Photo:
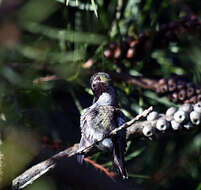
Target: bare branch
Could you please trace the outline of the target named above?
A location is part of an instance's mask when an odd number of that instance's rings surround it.
[[[43,175],[52,169],[55,168],[56,162],[58,160],[61,158],[68,156],[71,152],[75,152],[78,148],[78,144],[75,144],[75,145],[61,152],[60,152],[52,157],[42,162],[41,162],[27,170],[22,174],[18,177],[13,180],[12,183],[12,187],[14,190],[18,189],[22,189],[31,184],[37,179],[41,176]]]
[[[81,148],[78,148],[78,144],[75,144],[74,146],[67,149],[42,162],[34,166],[27,170],[22,174],[13,180],[12,185],[12,187],[14,190],[26,188],[25,187],[32,183],[41,176],[48,172],[49,171],[55,168],[58,161],[59,160],[64,157],[70,157],[74,156],[78,154],[84,154],[88,153],[91,149],[95,147],[96,144],[100,142],[106,138],[115,134],[119,131],[123,129],[125,129],[132,125],[137,121],[144,117],[145,117],[151,112],[153,108],[151,107],[150,107],[142,113],[138,115],[133,119],[127,122],[118,128],[115,129],[111,131],[108,135],[96,142],[89,146]]]
[[[132,84],[140,87],[145,89],[156,90],[157,80],[147,78],[143,77],[135,77],[127,74],[119,73],[110,73],[110,74],[114,81],[124,81],[124,82]]]
[[[45,161],[42,162],[34,166],[26,171],[17,178],[13,180],[13,189],[22,189],[50,170],[55,168],[59,160],[63,159],[65,157],[70,157],[74,156],[78,154],[86,154],[90,152],[96,145],[96,144],[109,137],[116,134],[119,131],[127,128],[127,139],[132,136],[145,137],[151,138],[155,136],[162,136],[166,135],[175,134],[176,131],[180,131],[192,129],[201,124],[201,102],[197,102],[199,103],[193,105],[191,104],[185,104],[181,105],[178,109],[174,107],[168,108],[165,114],[160,114],[155,111],[151,112],[152,111],[152,107],[146,110],[142,113],[138,115],[133,119],[127,122],[118,128],[111,131],[108,135],[96,142],[89,146],[81,148],[78,148],[78,143],[73,146],[59,153]],[[147,115],[147,120],[143,121],[139,121],[142,117],[146,117]]]

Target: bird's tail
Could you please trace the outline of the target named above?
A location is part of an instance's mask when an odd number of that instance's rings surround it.
[[[77,155],[77,159],[78,163],[83,164],[84,156],[85,155]]]
[[[83,164],[84,156],[83,154],[79,154],[78,153],[77,158],[78,163]],[[86,144],[84,139],[82,136],[79,144],[79,148],[84,147],[82,146],[87,146],[84,144]]]
[[[117,142],[118,143],[114,143],[113,153],[114,165],[117,169],[118,168],[120,174],[123,179],[128,179],[128,175],[124,159],[124,151],[122,149],[121,144]]]

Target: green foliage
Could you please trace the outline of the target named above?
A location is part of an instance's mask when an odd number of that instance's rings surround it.
[[[48,136],[52,141],[56,140],[61,141],[67,147],[79,141],[80,137],[79,119],[81,110],[91,104],[92,98],[88,83],[90,75],[95,71],[118,72],[123,72],[131,75],[158,78],[168,77],[174,74],[185,74],[194,82],[200,85],[201,79],[200,34],[194,32],[186,34],[181,42],[170,44],[167,48],[157,49],[151,49],[149,54],[144,55],[143,60],[135,61],[122,60],[119,64],[105,58],[103,53],[106,44],[111,42],[120,40],[126,35],[131,35],[135,37],[151,28],[154,36],[160,25],[179,19],[188,14],[184,6],[190,8],[196,15],[201,16],[200,6],[201,2],[196,0],[179,2],[181,1],[125,0],[112,1],[101,0],[81,1],[69,0],[66,7],[64,0],[41,0],[19,1],[21,5],[15,6],[16,1],[2,0],[0,4],[1,13],[0,18],[0,79],[0,133],[4,136],[1,148],[6,158],[6,175],[2,185],[9,185],[12,179],[25,170],[28,166],[33,164],[35,157],[40,150],[38,144],[43,136]],[[128,148],[126,158],[128,164],[129,182],[131,186],[135,183],[145,186],[151,184],[153,189],[201,189],[201,136],[200,129],[176,137],[172,137],[151,142],[141,139],[128,142]],[[115,83],[119,99],[119,104],[126,116],[131,118],[148,106],[153,105],[156,110],[163,112],[170,106],[174,105],[165,98],[160,98],[152,92],[126,83]],[[59,189],[59,185],[52,179],[44,178],[27,189]],[[104,153],[99,153],[92,156],[92,159],[110,169],[112,168],[111,155]],[[92,65],[83,64],[93,57]],[[117,19],[117,6],[121,15]]]

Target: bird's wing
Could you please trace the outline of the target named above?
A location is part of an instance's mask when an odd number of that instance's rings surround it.
[[[81,141],[80,146],[83,145],[89,145],[93,143],[97,140],[97,133],[96,128],[98,124],[99,120],[97,116],[97,110],[91,106],[91,107],[85,109],[82,114],[80,119],[81,137]]]
[[[82,132],[82,129],[86,127],[85,125],[87,113],[89,112],[90,108],[89,106],[89,108],[85,108],[82,112],[81,116],[80,117],[80,126]]]
[[[80,124],[82,136],[85,140],[86,141],[91,144],[100,139],[114,128],[116,127],[116,124],[114,120],[114,108],[111,106],[104,106],[94,107],[92,106],[83,111],[82,116],[81,114]]]
[[[80,118],[80,122],[81,134],[81,139],[79,144],[79,148],[80,148],[84,147],[89,146],[90,143],[88,141],[85,135],[84,136],[85,132],[83,131],[85,131],[87,127],[87,123],[86,118],[88,111],[89,113],[90,108],[87,108],[83,110]],[[77,159],[80,164],[84,163],[83,162],[84,156],[83,154],[79,154],[81,155],[77,155]]]
[[[104,120],[108,120],[104,117],[104,115],[102,108],[101,110],[92,106],[88,108],[87,108],[84,110],[83,111],[80,118],[81,137],[81,139],[79,144],[79,148],[88,146],[94,143],[98,140],[103,138],[104,134],[104,124],[107,122]],[[82,164],[83,163],[84,155],[78,155],[77,158],[78,162]]]
[[[98,128],[102,133],[106,134],[112,130],[112,129],[116,128],[116,124],[114,119],[115,107],[111,106],[99,106],[96,118],[96,122],[98,124],[96,125]]]

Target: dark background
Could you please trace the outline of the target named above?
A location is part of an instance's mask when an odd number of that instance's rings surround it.
[[[80,136],[79,119],[81,110],[91,104],[93,97],[89,87],[89,78],[94,71],[123,72],[131,75],[142,76],[157,79],[171,76],[175,74],[179,75],[184,74],[193,82],[199,86],[201,79],[201,60],[200,31],[188,31],[179,42],[171,42],[164,48],[153,48],[140,59],[131,61],[124,59],[116,63],[111,59],[105,59],[104,52],[108,43],[118,41],[129,35],[136,37],[141,33],[152,29],[153,36],[161,25],[180,20],[183,17],[193,13],[199,17],[201,13],[201,1],[195,0],[165,0],[161,1],[157,0],[104,0],[88,1],[80,0],[76,6],[76,0],[70,0],[67,7],[62,0],[2,0],[0,4],[0,110],[1,154],[3,158],[3,173],[2,188],[10,189],[11,180],[34,164],[65,148],[79,142]],[[125,184],[132,189],[192,189],[201,190],[201,132],[200,125],[197,129],[172,137],[151,141],[144,139],[133,140],[128,141],[128,149],[126,157],[129,174],[129,179]],[[166,97],[158,97],[155,93],[124,82],[120,83],[115,82],[119,100],[119,106],[125,111],[126,117],[130,119],[152,104],[155,110],[164,113],[171,104]],[[54,174],[42,178],[26,189],[32,190],[83,189],[82,185],[78,186],[80,178],[74,175],[74,181],[77,185],[70,184],[61,186]],[[97,153],[90,158],[107,168],[112,169],[111,156],[107,153]],[[121,7],[120,18],[116,18],[117,6]],[[93,57],[92,66],[87,61]],[[92,186],[96,189],[96,185]]]

